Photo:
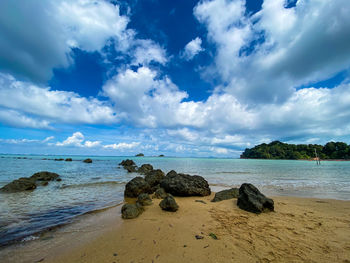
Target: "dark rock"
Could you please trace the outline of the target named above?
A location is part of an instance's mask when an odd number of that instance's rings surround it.
[[[213,202],[217,202],[234,198],[238,198],[239,193],[239,189],[237,188],[232,188],[230,189],[229,189],[217,192],[215,195],[215,197],[210,201]]]
[[[124,160],[120,163],[119,164],[119,165],[126,166],[136,166],[136,165],[133,160],[127,159],[125,160]]]
[[[158,169],[157,170],[153,170],[146,174],[145,179],[147,183],[151,186],[153,192],[158,188],[157,185],[159,185],[162,179],[165,178],[164,172],[162,170]]]
[[[58,178],[59,176],[58,174],[46,171],[40,171],[42,172],[38,172],[32,175],[30,178],[31,179],[35,181],[52,181]]]
[[[65,161],[70,162],[72,161],[72,158],[66,158]]]
[[[44,181],[40,184],[43,186],[47,186],[48,185],[48,181]]]
[[[160,187],[164,188],[165,191],[175,196],[205,196],[210,195],[211,191],[208,183],[203,177],[196,175],[192,176],[187,174],[178,174],[174,171],[170,171],[166,176],[160,183]]]
[[[162,154],[157,157],[164,157],[164,155]]]
[[[159,188],[155,191],[154,196],[154,197],[158,199],[162,199],[166,198],[167,194],[163,188]]]
[[[129,172],[127,173],[137,172],[136,168],[138,167],[135,166],[124,166],[124,170],[125,169]]]
[[[35,181],[29,178],[20,178],[16,180],[15,180],[1,188],[0,190],[3,192],[7,192],[9,193],[22,191],[33,190],[37,187],[36,186]]]
[[[56,181],[62,181],[62,179],[61,178],[57,178]]]
[[[85,163],[92,163],[92,159],[88,158],[83,161]]]
[[[139,195],[137,199],[137,203],[138,203],[143,206],[147,206],[152,205],[152,200],[148,194],[144,193],[143,193]]]
[[[64,159],[62,158],[58,158],[54,159],[54,161],[64,161]]]
[[[139,153],[139,154],[134,155],[137,157],[143,157],[145,155],[143,153]]]
[[[199,202],[205,204],[207,204],[205,201],[201,200],[195,200],[195,202]]]
[[[125,197],[129,197],[134,198],[138,197],[140,194],[145,193],[151,193],[151,189],[150,185],[146,182],[144,178],[140,177],[136,177],[134,178],[126,184],[124,194]]]
[[[198,239],[203,239],[204,237],[199,235],[195,235],[195,238]]]
[[[255,213],[259,213],[267,211],[274,211],[274,201],[271,199],[264,196],[254,185],[245,183],[246,184],[242,184],[239,190],[239,196],[237,201],[237,205],[242,209],[251,212]]]
[[[122,218],[125,219],[132,219],[138,217],[143,211],[143,207],[139,204],[124,204],[122,207],[121,211],[122,213]]]
[[[152,171],[153,171],[153,166],[150,164],[144,164],[138,169],[138,173],[144,174],[148,174],[149,173]]]
[[[173,212],[177,211],[179,207],[176,202],[173,196],[169,194],[168,193],[167,197],[162,200],[159,204],[162,210]]]

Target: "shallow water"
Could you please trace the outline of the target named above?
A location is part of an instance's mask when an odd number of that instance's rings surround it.
[[[69,222],[76,217],[89,211],[111,206],[122,202],[125,183],[132,179],[137,174],[128,174],[125,170],[118,167],[118,163],[128,157],[91,157],[94,163],[88,164],[81,162],[88,157],[80,156],[26,156],[0,155],[0,187],[20,177],[29,177],[35,172],[47,170],[61,175],[62,182],[50,182],[48,186],[39,186],[35,191],[8,194],[0,193],[0,246],[6,245],[15,240],[31,240],[35,234],[49,228]],[[214,191],[224,188],[238,186],[245,182],[252,183],[265,193],[269,195],[287,195],[350,200],[350,162],[324,162],[319,166],[309,161],[259,160],[224,159],[194,158],[183,158],[133,157],[134,161],[139,165],[148,163],[167,172],[173,169],[181,173],[198,174],[206,178]],[[42,160],[44,158],[54,159],[71,157],[73,162]],[[25,157],[28,159],[17,159],[17,157]]]

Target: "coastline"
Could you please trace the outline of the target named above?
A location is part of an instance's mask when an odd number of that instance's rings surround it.
[[[210,202],[213,195],[205,197],[195,197],[175,198],[181,208],[175,213],[165,212],[158,207],[159,199],[153,199],[153,205],[146,207],[146,211],[138,218],[130,220],[122,220],[120,216],[120,206],[115,207],[96,213],[86,215],[75,222],[46,235],[43,238],[0,251],[3,262],[134,262],[247,262],[350,262],[350,201],[346,201],[327,199],[278,196],[272,197],[275,202],[275,212],[265,213],[258,215],[241,210],[236,206],[236,198],[216,203]],[[213,232],[219,239],[215,240],[208,235]],[[203,239],[196,240],[195,235],[202,235]],[[207,204],[194,201],[201,200]]]

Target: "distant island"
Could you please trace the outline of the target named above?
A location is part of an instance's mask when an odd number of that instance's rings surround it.
[[[241,154],[240,158],[255,159],[289,159],[293,160],[304,159],[311,159],[315,158],[315,148],[319,158],[332,160],[337,159],[350,159],[350,145],[343,142],[327,142],[324,146],[315,144],[291,144],[283,143],[279,141],[274,141],[268,144],[264,143],[256,146],[252,148],[248,148]]]
[[[138,157],[144,157],[144,154],[143,153],[139,153],[134,156]]]

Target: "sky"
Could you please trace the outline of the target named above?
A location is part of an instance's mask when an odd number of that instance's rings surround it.
[[[25,154],[69,154],[126,156],[134,154],[203,157],[238,157],[244,149],[259,144],[279,140],[288,143],[311,143],[324,144],[329,141],[350,141],[350,7],[348,0],[179,0],[175,1],[155,0],[100,1],[92,0],[54,0],[40,1],[1,0],[0,5],[0,153]]]

